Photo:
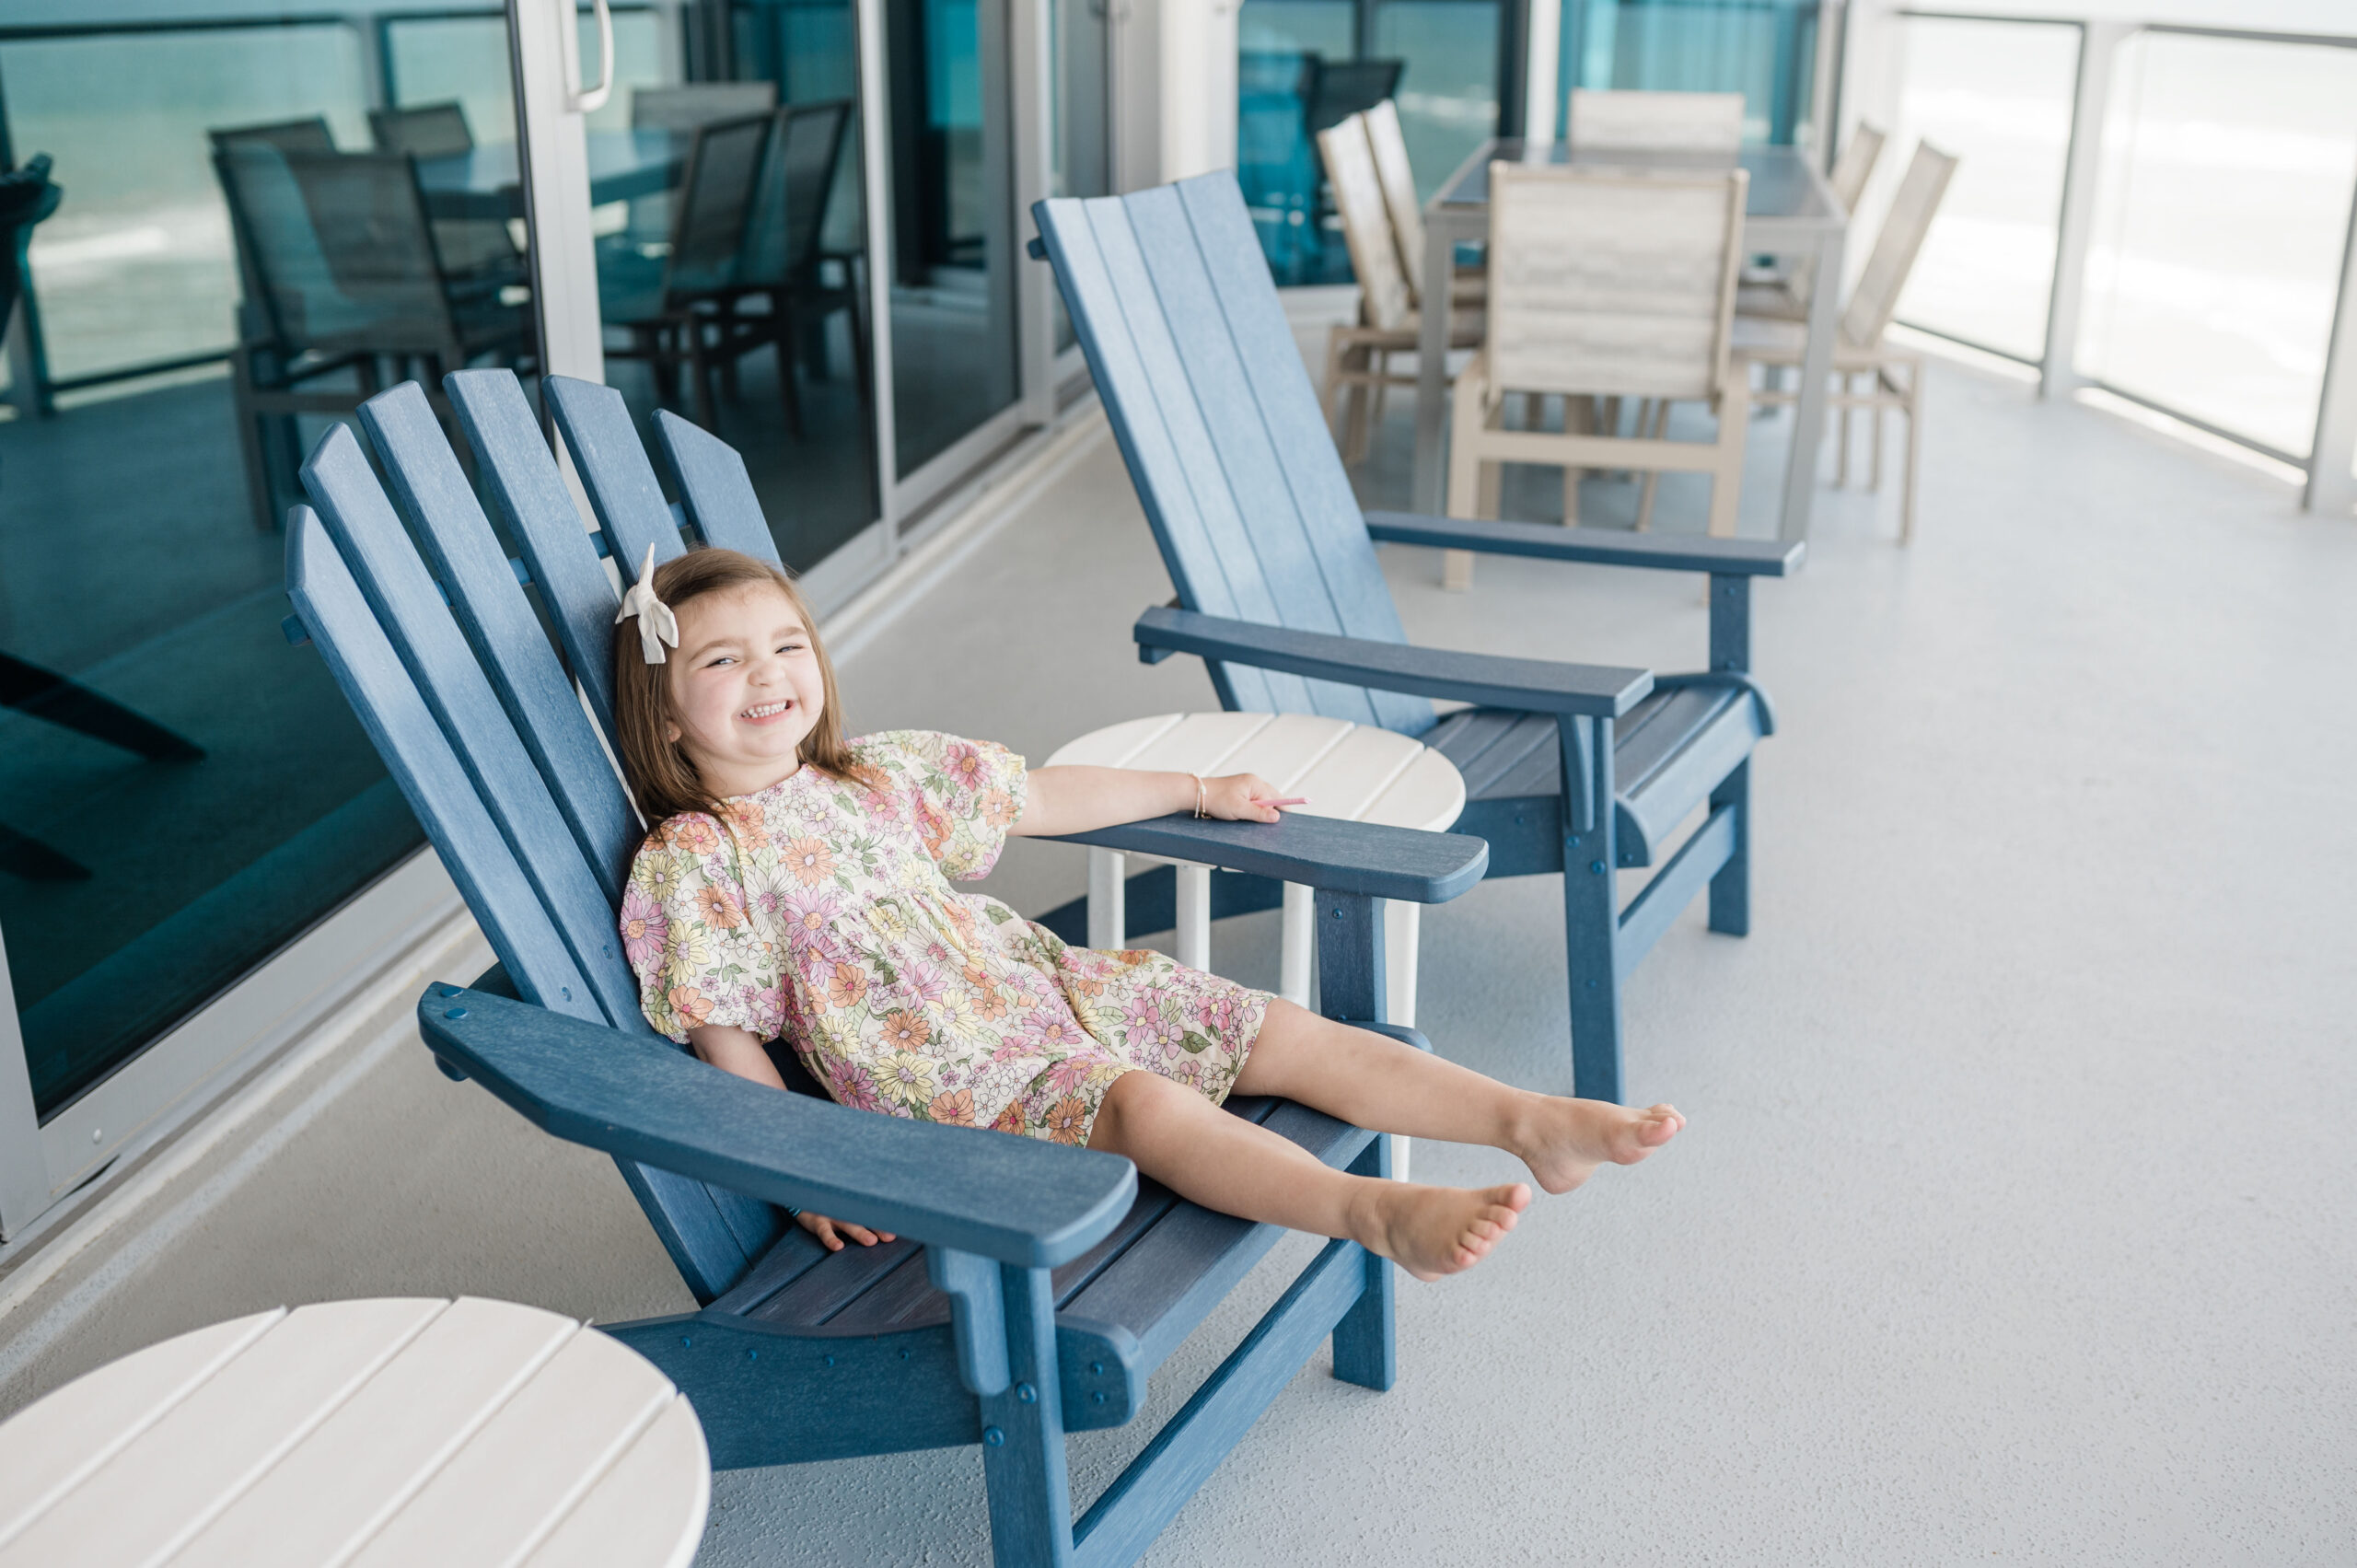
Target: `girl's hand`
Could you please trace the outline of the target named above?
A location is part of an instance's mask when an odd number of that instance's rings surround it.
[[[1216,819],[1275,823],[1281,819],[1278,804],[1302,804],[1297,800],[1281,797],[1277,789],[1255,774],[1243,773],[1203,779],[1203,809],[1206,816]]]
[[[894,1234],[875,1231],[849,1222],[840,1222],[806,1211],[797,1215],[797,1223],[811,1234],[830,1251],[842,1250],[845,1237],[867,1247],[896,1240]]]

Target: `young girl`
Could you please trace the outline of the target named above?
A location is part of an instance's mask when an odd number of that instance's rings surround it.
[[[1001,746],[910,730],[844,740],[833,674],[800,596],[778,571],[740,552],[703,548],[644,574],[624,602],[616,656],[618,727],[624,772],[653,831],[636,855],[621,910],[621,929],[650,1024],[725,1071],[782,1087],[762,1041],[783,1038],[839,1104],[1118,1152],[1183,1197],[1227,1214],[1359,1242],[1425,1280],[1470,1267],[1515,1225],[1531,1193],[1521,1182],[1473,1191],[1360,1178],[1332,1170],[1283,1137],[1217,1109],[1230,1093],[1285,1097],[1371,1130],[1493,1145],[1519,1156],[1548,1192],[1569,1192],[1603,1163],[1634,1164],[1675,1135],[1684,1120],[1666,1104],[1643,1110],[1515,1090],[1436,1057],[1147,952],[1076,949],[996,901],[949,886],[987,874],[1008,835],[1061,835],[1175,812],[1274,823],[1273,790],[1261,780],[1069,766],[1031,771]],[[891,1237],[807,1213],[799,1221],[830,1249]]]

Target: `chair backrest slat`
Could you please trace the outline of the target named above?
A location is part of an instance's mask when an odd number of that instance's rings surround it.
[[[1630,149],[1735,152],[1742,143],[1745,99],[1741,93],[1721,93],[1576,89],[1571,93],[1569,139],[1574,152]]]
[[[1513,391],[1692,399],[1716,396],[1729,373],[1729,342],[1747,180],[1744,172],[1627,171],[1588,167],[1538,166],[1492,163],[1487,353],[1493,395]]]
[[[1959,160],[1924,143],[1919,143],[1844,310],[1841,322],[1841,333],[1855,343],[1875,345],[1888,325]]]
[[[1072,319],[1181,602],[1189,608],[1267,624],[1404,641],[1361,516],[1295,346],[1232,172],[1222,171],[1131,197],[1049,201],[1034,208]],[[1434,720],[1427,702],[1216,664],[1213,679],[1230,707],[1329,714],[1421,734]]]
[[[1394,331],[1404,329],[1411,320],[1411,298],[1363,116],[1353,115],[1318,134],[1317,141],[1361,294],[1363,321],[1369,326]]]
[[[1853,130],[1848,142],[1843,145],[1828,178],[1828,183],[1845,212],[1852,216],[1887,142],[1887,133],[1871,122],[1861,122]]]
[[[668,411],[657,411],[654,419],[656,439],[690,523],[705,544],[738,551],[784,569],[742,458],[737,449],[698,426]]]
[[[634,428],[621,393],[610,387],[562,376],[545,377],[541,391],[566,445],[625,582],[634,580],[651,544],[657,564],[683,552],[678,526]]]
[[[1427,285],[1422,274],[1424,235],[1413,169],[1393,99],[1387,98],[1364,111],[1363,118],[1369,148],[1382,190],[1383,200],[1396,240],[1399,260],[1412,296],[1421,308]]]
[[[623,786],[528,600],[421,388],[405,383],[361,405],[360,418],[431,561],[451,607],[610,904],[621,900],[626,862],[643,831]]]
[[[302,468],[306,489],[370,607],[464,767],[610,1023],[642,1031],[636,979],[623,959],[614,908],[592,873],[537,768],[428,573],[349,427],[336,426],[324,437]]]
[[[315,511],[298,505],[288,533],[288,588],[305,625],[520,994],[545,1007],[586,1020],[610,1022],[543,904]],[[697,1300],[707,1303],[729,1288],[783,1230],[785,1219],[767,1203],[671,1173],[617,1159],[622,1174]],[[635,1014],[621,1027],[644,1028]]]
[[[521,552],[571,668],[610,744],[614,737],[611,624],[621,598],[515,374],[505,370],[455,371],[443,382],[464,432]]]

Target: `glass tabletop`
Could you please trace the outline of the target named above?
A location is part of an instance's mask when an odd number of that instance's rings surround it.
[[[1749,173],[1747,216],[1843,221],[1843,215],[1800,150],[1790,146],[1749,145],[1734,154],[1659,149],[1616,148],[1585,153],[1562,141],[1551,145],[1546,160],[1550,164],[1666,171],[1725,169],[1739,166]],[[1465,209],[1487,206],[1489,166],[1493,161],[1522,161],[1526,145],[1521,138],[1498,138],[1475,154],[1434,199],[1434,207]]]

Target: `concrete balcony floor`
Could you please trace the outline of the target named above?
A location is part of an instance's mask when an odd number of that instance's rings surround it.
[[[1723,938],[1689,910],[1627,986],[1630,1094],[1678,1102],[1691,1125],[1660,1158],[1538,1204],[1493,1259],[1459,1279],[1401,1290],[1399,1387],[1377,1396],[1307,1367],[1162,1537],[1148,1562],[2337,1562],[2355,1557],[2357,1068],[2347,996],[2357,975],[2357,828],[2342,807],[2357,761],[2344,683],[2357,658],[2357,528],[2303,517],[2288,486],[2093,411],[1945,363],[1932,370],[1919,542],[1895,547],[1895,495],[1824,491],[1806,571],[1759,590],[1755,663],[1782,714],[1759,761],[1755,935]],[[281,1301],[471,1291],[611,1320],[689,1305],[609,1163],[542,1138],[477,1089],[437,1077],[394,1005],[362,1041],[282,1090],[281,1105],[0,1319],[0,1411],[162,1335]],[[855,730],[916,724],[1001,738],[1038,759],[1069,736],[1125,716],[1216,704],[1197,663],[1135,664],[1127,624],[1170,591],[1116,454],[1102,433],[1078,436],[998,526],[937,560],[844,638],[843,696]],[[988,1562],[978,1449],[719,1476],[704,1563]],[[1703,657],[1702,598],[1693,579],[1524,563],[1485,565],[1472,594],[1445,595],[1428,552],[1390,550],[1385,563],[1411,636],[1439,645],[1689,669]],[[1444,1053],[1522,1086],[1569,1089],[1559,886],[1496,881],[1425,917],[1421,1023]],[[1164,1371],[1144,1420],[1070,1445],[1082,1507],[1248,1328],[1312,1248],[1295,1237]],[[1034,913],[1079,890],[1079,851],[1019,843],[985,888]],[[1222,926],[1214,965],[1250,981],[1273,980],[1273,915]],[[1489,1183],[1519,1174],[1497,1153],[1419,1144],[1420,1179]],[[1403,407],[1367,484],[1396,503]],[[420,961],[459,979],[481,958],[462,940]],[[1773,423],[1763,421],[1754,501],[1772,492]]]

